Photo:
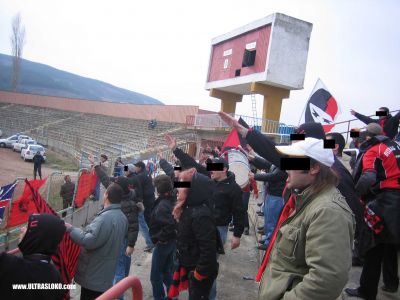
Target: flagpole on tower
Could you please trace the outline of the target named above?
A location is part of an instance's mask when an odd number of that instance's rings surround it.
[[[301,120],[305,112],[307,105],[308,101],[307,100],[306,104],[305,104],[299,119],[297,127],[298,126],[299,126],[301,122]]]

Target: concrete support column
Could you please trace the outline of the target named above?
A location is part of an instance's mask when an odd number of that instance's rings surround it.
[[[262,118],[267,120],[278,121],[276,122],[270,122],[263,121],[262,127],[262,131],[266,132],[270,132],[277,133],[279,127],[278,124],[280,117],[282,102],[283,98],[288,98],[290,94],[290,90],[265,85],[255,82],[251,83],[251,92],[254,93],[260,94],[264,96],[263,111]]]
[[[211,97],[218,98],[221,100],[221,111],[228,113],[235,113],[236,105],[237,102],[241,102],[242,100],[242,95],[228,92],[216,89],[211,89],[209,94]]]

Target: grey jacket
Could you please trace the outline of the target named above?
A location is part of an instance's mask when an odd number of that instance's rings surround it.
[[[70,231],[70,235],[72,240],[81,246],[81,252],[78,259],[77,270],[75,276],[75,281],[85,288],[96,291],[103,292],[112,286],[116,268],[117,260],[124,239],[127,233],[128,227],[128,220],[121,210],[121,204],[112,204],[107,207],[98,213],[94,220],[83,230],[73,227]]]

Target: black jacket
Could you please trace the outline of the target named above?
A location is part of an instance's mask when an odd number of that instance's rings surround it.
[[[131,192],[124,194],[121,200],[121,209],[124,214],[128,220],[128,235],[127,237],[129,247],[134,247],[137,240],[139,230],[138,219],[138,215],[139,211],[138,200],[136,197],[134,189],[129,191]],[[107,188],[114,179],[114,177],[109,177],[100,166],[96,166],[95,169],[96,173],[100,180],[103,185]]]
[[[143,203],[146,205],[150,204],[150,208],[152,206],[155,200],[155,192],[151,177],[150,177],[146,171],[142,171],[142,172],[136,174],[137,178],[139,182],[142,187],[143,193]]]
[[[143,202],[143,189],[142,185],[139,180],[137,174],[133,173],[131,173],[127,175],[127,177],[130,181],[130,183],[135,191],[136,195],[138,201]]]
[[[282,197],[283,191],[285,187],[288,174],[285,172],[280,170],[280,169],[273,165],[271,165],[271,166],[268,173],[263,173],[255,174],[254,177],[255,180],[259,181],[268,182],[267,193],[273,196]]]
[[[230,172],[227,172],[228,177],[222,181],[209,181],[213,189],[211,194],[210,205],[212,209],[215,220],[217,226],[227,226],[233,219],[234,230],[233,232],[234,236],[240,238],[244,230],[244,212],[245,212],[242,199],[242,191],[235,181],[234,173]],[[191,157],[178,148],[174,150],[175,156],[180,160],[183,167],[186,168],[195,167],[199,173],[210,177],[210,174],[205,167],[199,164]]]
[[[373,119],[364,115],[357,113],[355,113],[355,117],[366,124],[375,123],[379,123],[382,127],[385,135],[391,139],[392,139],[397,135],[398,131],[399,122],[400,116],[400,112],[399,112],[394,116],[390,115],[390,114],[385,118],[383,122],[383,127],[380,122],[381,121],[377,119]]]
[[[37,166],[41,166],[41,165],[44,161],[44,159],[42,155],[40,154],[35,154],[33,158],[34,165]]]
[[[159,164],[161,168],[165,173],[165,174],[173,179],[174,179],[174,167],[164,159],[160,159]]]
[[[175,200],[173,196],[159,196],[156,200],[152,208],[149,227],[150,236],[153,243],[155,244],[159,242],[164,243],[176,239],[176,223],[172,214],[173,209]]]
[[[63,199],[63,204],[68,206],[72,204],[75,188],[75,184],[72,182],[65,182],[61,187],[60,191],[60,195]]]
[[[191,183],[191,187],[184,205],[183,211],[177,226],[177,255],[180,265],[187,267],[189,269],[196,269],[201,275],[208,276],[212,276],[216,275],[218,271],[217,254],[217,248],[219,236],[211,210],[208,205],[209,201],[209,196],[212,192],[212,180],[205,176],[199,173],[195,174]]]
[[[53,264],[45,262],[42,262],[38,259],[26,259],[12,255],[11,255],[4,252],[0,254],[0,281],[1,299],[27,299],[50,300],[63,299],[66,290],[55,289],[15,290],[12,287],[13,284],[44,283],[50,284],[52,283],[63,284],[60,274]]]

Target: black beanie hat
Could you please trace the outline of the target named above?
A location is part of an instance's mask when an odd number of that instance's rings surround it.
[[[307,122],[309,123],[304,123],[299,126],[296,130],[295,133],[300,134],[305,134],[306,139],[308,137],[319,139],[325,139],[325,133],[321,123]]]
[[[172,181],[170,177],[164,174],[157,176],[154,180],[154,185],[156,189],[159,194],[163,194],[169,192],[171,192],[173,189],[173,185]]]
[[[37,254],[52,255],[56,253],[58,244],[60,243],[64,235],[66,228],[63,220],[58,217],[54,215],[48,214],[31,214],[29,217],[27,230],[25,235],[21,242],[18,245],[18,247],[21,251],[24,256],[33,254]]]

